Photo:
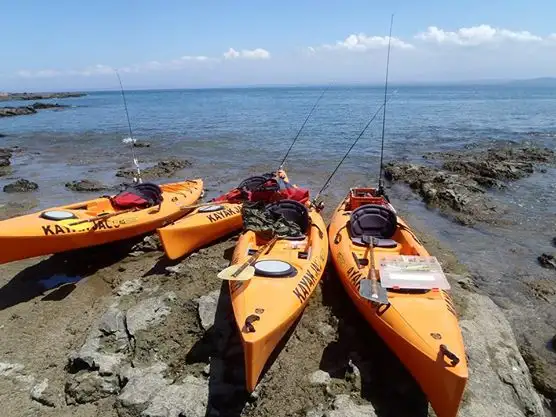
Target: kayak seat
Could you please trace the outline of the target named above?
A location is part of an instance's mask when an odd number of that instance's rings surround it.
[[[298,238],[305,238],[305,235],[309,227],[309,215],[307,207],[298,201],[292,200],[280,200],[267,206],[267,210],[274,215],[282,215],[287,220],[295,223],[301,228],[301,234]]]
[[[250,177],[244,180],[239,184],[237,188],[241,190],[244,189],[248,191],[279,191],[279,186],[277,181],[272,181],[268,186],[264,186],[268,181],[273,179],[272,174],[265,174],[263,175]]]
[[[397,228],[397,216],[392,210],[382,205],[365,204],[354,210],[350,216],[349,227],[350,236],[353,242],[357,244],[364,245],[360,238],[364,235],[371,236],[378,239],[377,243],[380,243],[386,246],[375,245],[379,247],[395,247],[396,242],[391,239]]]
[[[114,208],[122,210],[132,208],[143,208],[150,207],[161,204],[163,200],[162,191],[160,187],[153,183],[143,183],[141,184],[136,184],[128,186],[125,190],[113,197],[109,197],[110,201]]]
[[[392,239],[375,238],[374,241],[374,247],[381,248],[395,248],[398,246],[398,242]],[[367,245],[363,242],[361,237],[352,237],[351,239],[353,243],[357,244],[358,245],[365,246]]]

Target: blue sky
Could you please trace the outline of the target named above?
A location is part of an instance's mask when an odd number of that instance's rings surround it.
[[[383,2],[353,0],[337,1],[255,1],[251,0],[191,1],[138,0],[52,1],[19,0],[2,7],[2,33],[12,35],[1,45],[0,90],[32,90],[104,88],[115,88],[114,67],[119,69],[127,87],[184,87],[259,84],[349,82],[377,82],[383,78],[390,13],[395,13],[392,58],[392,82],[452,81],[491,78],[521,78],[556,75],[556,0],[526,1],[522,0],[416,1],[403,0]]]

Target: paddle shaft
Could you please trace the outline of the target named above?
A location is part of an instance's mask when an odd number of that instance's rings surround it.
[[[258,258],[261,255],[272,245],[275,243],[278,238],[279,237],[275,236],[273,238],[262,247],[254,254],[251,257],[251,258],[238,268],[238,270],[234,272],[231,276],[235,278],[236,277],[240,275],[246,268],[254,263]]]
[[[85,223],[99,220],[103,220],[123,214],[134,211],[136,211],[135,207],[130,209],[127,209],[122,211],[116,212],[109,214],[105,215],[101,215],[75,222],[76,223],[69,224],[69,226],[73,226]]]
[[[378,282],[376,276],[375,264],[374,259],[374,238],[371,237],[369,245],[370,257],[370,266],[368,275],[368,279],[370,279],[372,287],[372,294],[373,298],[378,298]]]
[[[202,207],[215,205],[216,206],[221,204],[232,203],[229,201],[220,201],[218,202],[210,202],[199,204],[188,206],[180,206],[179,209],[183,211],[184,210],[194,209]]]

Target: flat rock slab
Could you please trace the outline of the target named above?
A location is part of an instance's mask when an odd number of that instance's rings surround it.
[[[137,332],[144,330],[153,325],[161,323],[170,312],[171,308],[166,303],[171,296],[170,294],[165,296],[155,297],[143,300],[138,304],[132,307],[127,311],[126,316],[127,329],[130,334],[134,336]]]

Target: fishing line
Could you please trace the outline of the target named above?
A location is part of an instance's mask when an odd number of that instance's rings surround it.
[[[137,170],[137,178],[134,177],[134,182],[142,183],[140,168],[136,157],[135,150],[135,145],[134,147],[135,140],[133,137],[132,129],[129,116],[126,98],[125,95],[124,90],[120,76],[116,69],[115,72],[119,81],[122,96],[124,105],[129,131],[130,136],[129,141],[131,148],[133,162]],[[124,144],[126,141],[124,139]]]
[[[372,117],[367,123],[363,129],[359,134],[346,153],[327,180],[324,185],[318,193],[314,200],[317,200],[322,193],[328,186],[331,180],[337,171],[348,156],[351,151],[355,146],[366,131],[370,125],[376,118],[382,109],[390,100],[397,92],[396,90],[376,111]]]
[[[281,163],[280,164],[280,168],[278,169],[282,169],[285,162],[289,154],[297,140],[304,128],[306,124],[321,100],[325,93],[330,87],[330,85],[328,85],[322,92],[314,104],[293,140],[288,150]]]
[[[385,126],[387,95],[388,87],[389,67],[391,46],[392,32],[393,22],[394,18],[394,14],[392,14],[391,17],[387,57],[386,70],[385,82],[384,97],[383,116],[381,144],[380,166],[379,170],[378,187],[378,195],[384,195],[383,184],[382,185],[383,165],[384,144],[385,132]]]

